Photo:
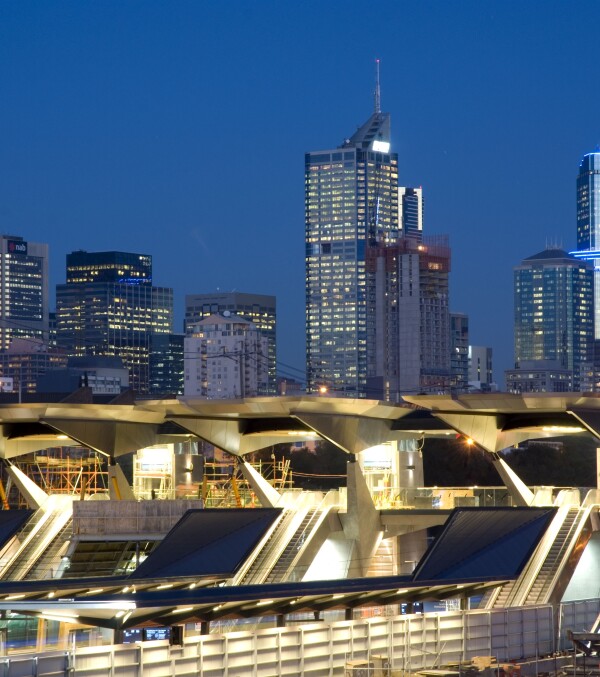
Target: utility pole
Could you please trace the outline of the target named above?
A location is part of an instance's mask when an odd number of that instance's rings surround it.
[[[238,365],[239,367],[240,391],[240,397],[242,400],[245,396],[245,348],[244,341],[239,341],[240,348]]]

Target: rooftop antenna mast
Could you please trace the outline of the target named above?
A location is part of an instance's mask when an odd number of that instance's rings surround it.
[[[381,114],[381,102],[380,79],[380,60],[376,58],[376,85],[374,95],[374,111],[377,115]]]

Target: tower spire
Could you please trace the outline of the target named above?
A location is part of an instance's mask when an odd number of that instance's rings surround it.
[[[380,60],[376,58],[376,83],[374,95],[374,110],[375,114],[381,114],[381,102],[380,79]]]

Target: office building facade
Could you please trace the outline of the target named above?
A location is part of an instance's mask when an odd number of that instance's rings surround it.
[[[415,238],[421,240],[423,233],[423,192],[422,188],[398,187],[399,224],[402,236]]]
[[[571,253],[577,257],[588,261],[594,266],[594,294],[595,298],[594,323],[594,338],[600,341],[600,150],[586,154],[581,161],[576,183],[577,189],[577,251]]]
[[[226,312],[227,314],[215,314],[203,319],[190,329],[190,333],[184,338],[184,366],[185,378],[184,393],[186,397],[209,399],[233,399],[257,396],[267,388],[269,375],[268,366],[268,339],[255,325],[244,318]]]
[[[184,391],[184,334],[152,333],[151,338],[149,372],[149,393],[153,396],[162,398],[173,396],[183,395]]]
[[[469,374],[468,376],[469,386],[478,390],[487,390],[491,389],[493,382],[493,352],[491,347],[481,346],[469,345],[468,359],[469,365]]]
[[[519,363],[519,367],[505,371],[506,391],[513,394],[542,393],[565,393],[575,390],[572,370],[562,367],[559,362],[551,360],[536,360],[530,361],[524,360]]]
[[[185,310],[184,329],[186,334],[190,333],[192,329],[200,320],[215,314],[229,313],[245,319],[254,324],[268,342],[267,356],[268,370],[268,379],[266,390],[258,393],[260,395],[273,395],[277,392],[276,369],[276,332],[277,326],[276,297],[272,295],[265,295],[234,291],[201,294],[185,295]]]
[[[398,402],[402,394],[413,394],[421,392],[446,392],[451,388],[452,377],[449,299],[450,249],[447,236],[435,236],[422,239],[402,238],[393,245],[380,245],[368,249],[367,269],[369,304],[367,341],[368,347],[368,397]]]
[[[381,112],[377,88],[374,113],[355,133],[336,148],[307,153],[305,157],[305,230],[307,391],[315,393],[323,386],[333,393],[349,397],[365,397],[367,388],[367,287],[366,264],[368,246],[395,242],[399,236],[398,183],[398,157],[390,148],[390,114]]]
[[[74,357],[66,358],[66,366],[61,368],[57,367],[47,371],[37,379],[37,393],[71,393],[82,387],[87,387],[91,389],[93,394],[107,396],[116,397],[129,388],[129,372],[125,367],[122,360],[117,357],[95,356],[91,357]]]
[[[450,388],[451,392],[460,393],[468,391],[469,371],[469,319],[467,315],[462,313],[450,313],[450,361],[451,377]]]
[[[547,249],[526,259],[514,269],[514,311],[515,369],[526,368],[521,365],[527,361],[527,368],[531,370],[533,362],[542,362],[542,366],[550,364],[553,369],[568,370],[572,375],[571,389],[579,390],[582,370],[592,355],[594,330],[593,311],[593,292],[594,270],[589,262],[580,260],[560,249]]]
[[[48,296],[49,282],[48,245],[25,241],[21,236],[1,235],[0,243],[0,350],[7,350],[13,338],[30,338],[48,342],[49,317]]]
[[[173,292],[171,288],[152,286],[152,258],[147,255],[113,252],[90,253],[80,251],[67,255],[67,284],[57,285],[57,343],[70,356],[116,356],[121,358],[130,372],[130,386],[139,394],[148,394],[150,389],[150,355],[153,335],[173,333]]]
[[[67,357],[64,351],[49,345],[40,339],[30,338],[19,338],[13,337],[8,348],[0,352],[0,379],[4,391],[17,393],[19,397],[26,393],[36,393],[38,380],[42,375],[51,370],[65,367],[67,363]]]

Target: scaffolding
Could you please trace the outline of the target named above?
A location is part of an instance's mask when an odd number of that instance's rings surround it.
[[[88,495],[108,493],[108,475],[106,458],[96,451],[81,447],[59,447],[31,453],[12,461],[15,465],[48,494]],[[17,507],[26,507],[23,499],[18,491],[7,482],[7,491],[9,505]]]
[[[216,460],[205,460],[204,467],[204,475],[201,490],[201,496],[206,508],[261,507],[247,480],[243,477],[236,463],[232,460]],[[293,488],[293,476],[288,458],[280,461],[273,460],[269,462],[259,461],[250,463],[274,488],[280,491]]]

